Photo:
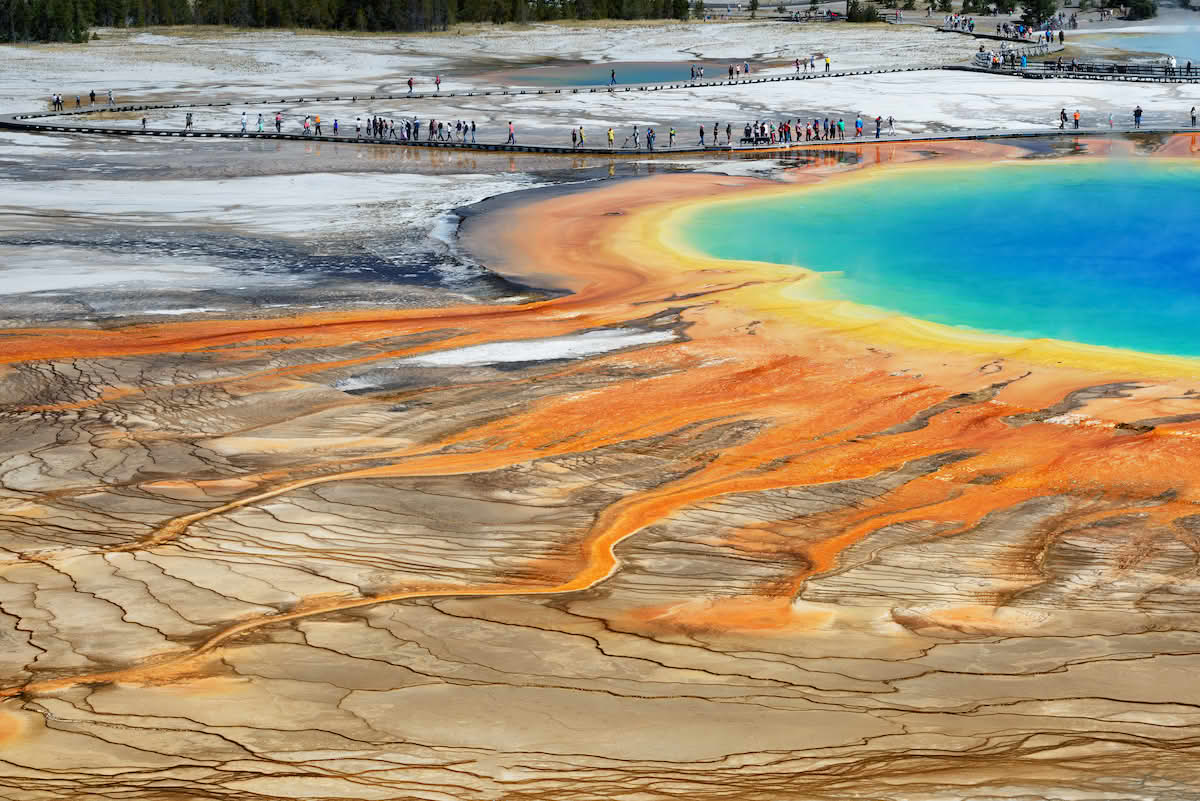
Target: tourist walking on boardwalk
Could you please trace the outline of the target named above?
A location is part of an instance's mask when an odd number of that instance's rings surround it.
[[[577,129],[573,127],[571,131],[571,145],[573,151],[577,148],[577,136],[578,134]]]
[[[141,126],[143,131],[145,131],[147,127],[147,119],[144,115],[141,119]]]
[[[839,139],[843,141],[845,140],[845,123],[843,118],[839,118],[837,125]]]
[[[1066,113],[1065,108],[1060,109],[1059,120],[1060,124],[1058,129],[1064,129],[1066,122],[1068,118]]]
[[[193,117],[191,112],[187,112],[185,118],[185,131],[192,129],[193,125]]]
[[[705,130],[702,124],[699,127],[699,139],[698,146],[705,146]]]
[[[668,147],[673,149],[676,135],[676,130],[672,125],[669,129],[669,138]]]
[[[333,122],[333,133],[335,137],[339,135],[339,121],[335,118]]]
[[[108,106],[114,105],[114,98],[113,93],[111,89],[109,89],[107,95]]]
[[[875,138],[879,140],[881,133],[882,123],[883,121],[881,116],[877,115],[875,119],[875,128],[876,126]]]
[[[247,120],[246,113],[244,110],[241,114],[240,122],[241,124],[241,133],[246,133],[247,127]]]
[[[607,139],[610,150],[614,148],[614,130],[610,127],[607,131]]]
[[[654,142],[656,135],[653,128],[648,128],[646,135],[648,150],[653,151],[654,147]]]
[[[408,92],[411,96],[413,89],[413,79],[414,78],[410,77],[407,80]]]
[[[825,56],[824,62],[825,68],[825,72],[829,73],[831,66],[831,60],[829,56]]]
[[[506,144],[515,144],[515,131],[512,120],[508,122],[508,138]]]
[[[471,135],[471,140],[472,144],[476,144],[476,124],[474,120],[472,120],[470,125]],[[581,126],[580,133],[581,143],[583,138],[583,130]]]
[[[615,69],[610,70],[610,80],[609,85],[612,86],[616,84],[615,73]]]
[[[810,54],[809,63],[809,67],[810,71],[815,72],[815,55]]]
[[[89,94],[90,104],[94,106],[95,104],[96,94],[94,90],[91,90]]]
[[[856,117],[855,124],[855,138],[860,138],[863,133],[863,122],[861,117]]]
[[[1190,113],[1191,121],[1191,126],[1196,128],[1197,124],[1197,107],[1193,106]]]
[[[1139,105],[1135,107],[1133,112],[1134,122],[1134,128],[1140,128],[1143,114],[1143,109]]]
[[[281,112],[277,112],[275,116],[275,125],[277,133],[281,133],[282,125],[282,116]]]
[[[314,131],[316,135],[322,135],[321,125],[321,121],[319,115],[315,115],[314,122]]]
[[[895,121],[893,116],[889,115],[888,120],[889,134],[895,134],[895,124],[894,126]]]
[[[257,133],[263,133],[263,127],[264,123],[262,114],[260,112],[257,116]]]
[[[78,108],[77,109],[81,107],[81,98],[78,94],[75,97],[75,108]]]
[[[435,75],[435,93],[440,94],[440,88],[441,80],[440,75]]]
[[[1078,108],[1073,115],[1073,121],[1074,129],[1080,129],[1080,120],[1081,116]]]
[[[731,124],[727,122],[726,129],[727,144],[731,144],[731,139],[732,129]]]

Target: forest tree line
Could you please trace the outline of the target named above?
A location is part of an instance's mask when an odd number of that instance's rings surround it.
[[[683,19],[704,14],[704,0],[0,0],[0,41],[86,41],[92,27],[136,27],[192,24],[260,28],[306,28],[349,31],[402,32],[444,30],[456,22],[520,23],[564,19]],[[962,13],[971,14],[993,7],[1005,14],[1021,6],[1026,23],[1038,24],[1056,11],[1057,0],[961,0]],[[873,22],[881,19],[876,4],[915,10],[919,0],[847,0],[847,14],[851,22]],[[1080,0],[1080,9],[1129,3],[1128,17],[1135,20],[1156,15],[1155,0]],[[949,13],[953,0],[920,0],[920,6]],[[751,14],[758,10],[758,0],[749,0]]]
[[[309,28],[350,31],[399,32],[443,30],[457,22],[528,22],[564,19],[687,19],[693,10],[688,0],[0,0],[0,39],[11,42],[46,41],[87,41],[91,27],[134,27],[189,24],[222,25],[250,28]],[[703,9],[703,0],[694,0],[697,12]]]

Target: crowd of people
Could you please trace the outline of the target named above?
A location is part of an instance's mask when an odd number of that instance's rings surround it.
[[[354,125],[354,139],[386,140],[402,142],[431,141],[465,144],[477,144],[477,127],[474,121],[459,120],[449,121],[430,119],[424,122],[416,117],[395,120],[374,115],[366,118],[356,117]],[[304,115],[296,121],[302,136],[325,136],[321,115]],[[263,133],[267,126],[273,125],[276,133],[284,133],[285,121],[283,112],[276,112],[272,120],[259,113],[253,125],[253,132]],[[240,114],[240,133],[252,133],[250,121],[246,112]],[[337,138],[343,135],[344,127],[339,119],[335,118],[332,122],[330,133]],[[185,130],[191,130],[193,125],[192,112],[185,115]],[[515,129],[510,121],[509,126],[509,142],[515,144]]]
[[[51,104],[54,111],[65,111],[66,102],[62,93],[54,93],[51,97]],[[115,105],[115,101],[113,92],[110,88],[107,92],[107,106]],[[97,96],[95,90],[91,90],[88,95],[90,105],[95,106]],[[78,109],[82,107],[82,96],[76,94],[75,99],[74,107]]]
[[[996,34],[1010,39],[1025,41],[1031,41],[1033,36],[1034,30],[1031,26],[1024,24],[1008,22],[1005,22],[996,24]]]
[[[733,145],[735,133],[740,133],[738,144],[767,145],[783,145],[814,141],[846,141],[846,120],[828,117],[809,120],[791,119],[776,121],[772,120],[747,122],[736,132],[731,122],[725,122],[723,129],[720,122],[715,122],[709,127],[699,124],[695,146],[701,147]],[[652,151],[656,149],[658,132],[651,126],[643,130],[636,124],[618,148],[615,128],[607,128],[607,145],[610,150],[625,149]],[[895,134],[895,118],[889,115],[886,119],[879,115],[873,119],[875,139],[882,136],[885,126],[889,134]],[[570,129],[571,149],[586,147],[586,135],[583,126]],[[866,134],[866,123],[859,116],[853,123],[853,138],[863,138]],[[677,129],[672,126],[667,129],[667,149],[676,147]]]
[[[795,74],[799,74],[817,71],[817,57],[811,54],[807,59],[801,58],[794,59]],[[823,56],[824,71],[829,72],[831,68],[831,58],[827,55]]]
[[[996,23],[995,35],[1018,41],[1037,43],[1053,43],[1056,33],[1060,43],[1066,39],[1062,32],[1066,29],[1078,29],[1077,15],[1073,13],[1068,17],[1064,12],[1060,12],[1038,28],[1023,23],[1007,22]],[[958,14],[944,16],[943,29],[974,33],[976,25],[974,18]]]
[[[790,119],[777,123],[771,121],[746,123],[743,129],[742,143],[751,144],[790,144],[802,141],[841,141],[846,139],[846,123],[844,118],[827,117],[810,120],[796,120],[795,123]],[[873,123],[875,128],[874,137],[880,139],[885,125],[889,134],[895,134],[895,119],[890,114],[886,119],[879,115],[866,124],[861,116],[856,117],[853,124],[854,139],[864,138],[866,125]]]
[[[973,33],[975,28],[975,23],[974,19],[957,13],[944,16],[943,28],[950,30],[961,31],[969,33]]]
[[[980,53],[987,58],[991,69],[999,69],[1003,67],[1026,69],[1028,65],[1027,55],[1024,51],[1007,49],[1006,43],[1002,43],[999,51],[984,51],[983,46],[980,47]]]

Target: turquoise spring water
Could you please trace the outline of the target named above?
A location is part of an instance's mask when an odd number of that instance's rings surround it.
[[[841,273],[823,278],[820,293],[948,325],[1031,338],[1049,338],[1163,354],[1200,356],[1200,250],[1195,223],[1200,206],[1200,166],[1168,161],[1100,160],[943,168],[935,165],[786,195],[702,208],[683,222],[682,235],[696,249],[720,258],[759,260]]]
[[[1195,65],[1200,65],[1200,28],[1186,32],[1114,34],[1108,35],[1089,35],[1085,37],[1086,44],[1102,47],[1132,51],[1160,53],[1175,56],[1181,68],[1189,58]]]

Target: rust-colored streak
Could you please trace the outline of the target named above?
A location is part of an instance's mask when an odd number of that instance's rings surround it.
[[[199,663],[256,629],[335,612],[424,597],[569,594],[595,587],[620,571],[619,546],[648,527],[715,499],[880,476],[909,463],[954,451],[964,455],[940,469],[822,515],[786,515],[724,532],[714,543],[747,552],[779,556],[788,571],[755,595],[644,609],[637,618],[646,626],[777,630],[820,626],[822,613],[794,613],[790,602],[808,579],[836,568],[841,555],[885,526],[914,522],[937,523],[945,538],[973,528],[990,514],[1038,497],[1056,495],[1113,501],[1082,510],[1061,525],[1083,525],[1150,498],[1163,497],[1147,513],[1164,528],[1198,503],[1195,450],[1187,424],[1136,435],[1114,428],[1121,401],[1084,426],[1053,417],[1017,426],[1013,416],[1050,408],[1079,388],[1145,378],[1121,365],[1049,365],[1015,351],[984,356],[977,351],[876,342],[874,324],[855,331],[831,330],[800,317],[781,291],[811,278],[788,267],[707,261],[689,263],[650,240],[664,206],[700,195],[736,192],[760,185],[755,181],[690,175],[621,184],[512,210],[475,233],[500,243],[505,269],[531,281],[550,275],[574,294],[524,306],[302,315],[291,319],[168,323],[111,331],[47,329],[6,332],[2,362],[213,352],[231,366],[263,349],[317,350],[453,329],[454,337],[412,347],[212,379],[224,384],[297,379],[322,371],[471,345],[564,335],[601,326],[630,325],[657,313],[681,309],[687,340],[592,359],[560,371],[559,376],[625,368],[629,376],[576,391],[540,396],[413,445],[375,447],[251,471],[221,486],[233,499],[160,523],[147,537],[105,549],[109,553],[153,549],[184,537],[207,522],[305,490],[342,482],[480,474],[688,430],[696,436],[721,423],[754,425],[754,434],[694,456],[699,467],[654,487],[634,491],[607,505],[571,545],[530,559],[532,578],[395,588],[375,595],[316,596],[289,611],[242,621],[218,631],[191,649],[117,670],[81,674],[7,688],[0,696],[53,692],[82,683],[170,681],[194,673]],[[986,399],[959,405],[923,419],[921,414],[954,396],[985,391],[997,381],[996,369],[1004,380],[1030,374]],[[35,410],[77,409],[139,391],[115,386],[96,400],[41,406]],[[204,487],[182,476],[176,482],[146,481],[149,491]],[[919,151],[892,146],[879,163],[913,161]],[[1161,398],[1182,396],[1189,387],[1166,376]],[[1140,399],[1137,415],[1150,419],[1163,400]],[[442,389],[425,391],[422,400],[436,407]]]

